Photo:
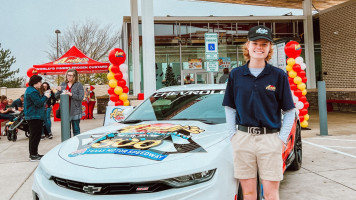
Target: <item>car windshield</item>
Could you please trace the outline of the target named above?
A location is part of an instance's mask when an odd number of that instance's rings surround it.
[[[131,122],[136,123],[142,121],[176,120],[194,120],[209,124],[217,124],[226,122],[225,115],[225,111],[222,105],[224,94],[224,90],[194,90],[192,91],[183,91],[161,92],[155,93],[136,109],[133,112],[123,123],[129,123]]]

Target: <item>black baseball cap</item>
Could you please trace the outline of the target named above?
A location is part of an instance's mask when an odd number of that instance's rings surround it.
[[[250,41],[254,41],[260,39],[265,39],[271,42],[273,42],[271,30],[265,26],[261,25],[259,25],[251,28],[248,33],[248,40]]]

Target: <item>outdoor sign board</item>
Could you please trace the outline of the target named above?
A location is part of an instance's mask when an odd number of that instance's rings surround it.
[[[206,60],[218,60],[218,37],[217,33],[205,33],[205,56]]]
[[[219,62],[217,61],[207,61],[206,64],[206,68],[208,72],[218,72],[219,68]]]

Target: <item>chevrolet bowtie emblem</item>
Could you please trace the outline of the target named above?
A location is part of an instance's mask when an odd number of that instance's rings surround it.
[[[102,187],[97,187],[90,185],[86,186],[83,186],[83,189],[85,193],[89,194],[93,194],[97,192],[100,192]]]

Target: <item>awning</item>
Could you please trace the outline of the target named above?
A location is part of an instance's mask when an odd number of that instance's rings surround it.
[[[88,57],[77,48],[78,47],[73,46],[72,48],[61,57],[55,61],[40,65],[33,65],[38,74],[50,75],[54,75],[63,74],[69,69],[76,69],[79,73],[83,74],[84,73],[107,73],[110,63],[104,63],[96,61]]]

